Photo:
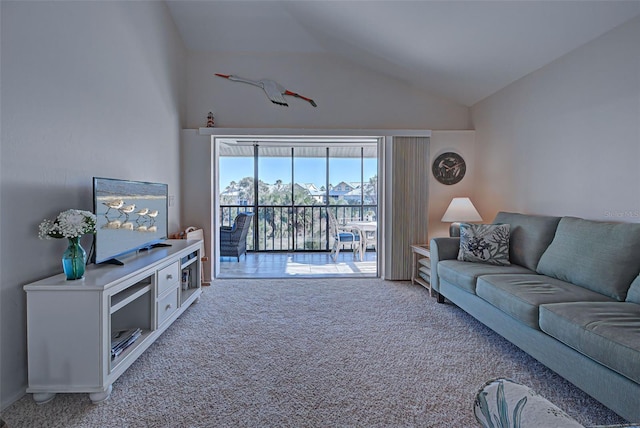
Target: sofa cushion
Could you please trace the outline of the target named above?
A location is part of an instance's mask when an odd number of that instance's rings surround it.
[[[504,212],[499,212],[492,223],[497,224],[510,224],[510,236],[509,257],[511,263],[520,265],[532,270],[536,269],[541,256],[553,240],[560,217],[543,216]]]
[[[533,274],[535,275],[489,275],[478,278],[476,289],[476,294],[481,298],[512,317],[519,320],[532,328],[539,329],[539,308],[541,304],[560,302],[593,301],[612,301],[612,299],[592,291],[557,279]]]
[[[468,224],[464,223],[460,225],[460,244],[458,260],[465,261],[491,264],[496,265],[510,265],[509,258],[509,224],[503,224],[498,225],[490,224]]]
[[[578,302],[576,303],[561,303],[545,305],[540,308],[540,327],[544,332],[604,365],[640,384],[640,305],[634,303],[618,302]]]
[[[627,295],[626,300],[628,302],[630,302],[640,304],[640,274],[632,283]]]
[[[640,252],[640,224],[630,223],[611,223],[591,221],[569,217],[565,217],[560,220],[554,239],[542,256],[537,268],[537,272],[575,284],[606,295],[623,302],[631,283],[639,273],[638,256]]]
[[[504,266],[467,262],[455,260],[443,260],[438,262],[437,267],[437,272],[440,279],[448,282],[468,292],[475,294],[477,278],[482,275],[493,274],[534,274],[534,272],[521,266],[514,265]]]

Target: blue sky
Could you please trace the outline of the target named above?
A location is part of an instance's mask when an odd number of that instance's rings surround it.
[[[253,176],[253,157],[221,157],[219,170],[220,176],[220,186],[223,191],[231,181],[237,181],[248,176]],[[326,184],[326,162],[324,158],[295,158],[295,183],[314,183],[319,187]],[[259,178],[269,184],[273,184],[279,179],[286,183],[290,181],[291,175],[291,158],[262,157],[259,161]],[[330,158],[330,183],[334,185],[341,181],[350,182],[359,182],[360,178],[360,158]],[[377,158],[364,158],[364,182],[377,174]]]

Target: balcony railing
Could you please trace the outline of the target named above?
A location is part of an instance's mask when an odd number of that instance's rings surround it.
[[[332,209],[340,224],[344,224],[350,221],[373,220],[377,219],[377,205],[329,205],[305,205],[289,206],[263,205],[258,207],[253,219],[252,226],[247,237],[247,248],[251,251],[329,251],[333,242],[329,232],[327,209]],[[221,225],[231,225],[239,212],[254,212],[254,207],[245,205],[221,205],[220,210]]]

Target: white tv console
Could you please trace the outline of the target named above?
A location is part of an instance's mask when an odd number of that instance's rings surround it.
[[[95,404],[110,397],[113,382],[194,302],[201,296],[201,260],[204,243],[200,240],[166,240],[170,247],[155,248],[121,259],[125,266],[105,265],[90,265],[83,279],[68,282],[63,273],[24,286],[27,296],[28,391],[37,403],[44,403],[54,398],[56,393],[88,393]],[[142,335],[114,359],[111,355],[111,336],[114,331],[140,328]]]

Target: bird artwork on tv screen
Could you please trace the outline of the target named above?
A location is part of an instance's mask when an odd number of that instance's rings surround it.
[[[168,221],[167,216],[168,188],[167,184],[104,178],[94,178],[94,211],[96,215],[95,263],[112,262],[118,257],[130,252],[142,249],[148,249],[167,238]]]

